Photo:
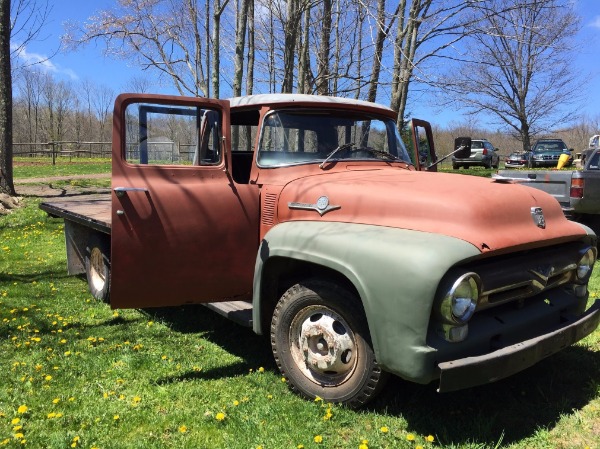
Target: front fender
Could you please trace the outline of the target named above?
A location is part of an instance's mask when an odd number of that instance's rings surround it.
[[[480,251],[472,244],[449,236],[395,228],[358,224],[327,222],[287,222],[276,226],[267,233],[261,243],[255,267],[253,294],[253,324],[255,332],[261,334],[261,299],[260,295],[265,265],[270,258],[279,257],[308,262],[334,270],[347,278],[356,288],[364,307],[374,349],[378,361],[383,368],[405,378],[417,381],[430,381],[431,374],[425,366],[426,354],[434,350],[426,345],[426,339],[432,305],[439,281],[450,268],[458,263],[479,255]]]

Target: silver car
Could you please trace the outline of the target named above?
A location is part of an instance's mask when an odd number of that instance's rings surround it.
[[[498,168],[500,160],[500,157],[497,153],[498,149],[493,146],[490,142],[484,139],[479,140],[472,140],[471,149],[471,155],[467,158],[452,158],[452,165],[455,170],[461,167],[467,168],[475,166],[482,166],[486,168]]]

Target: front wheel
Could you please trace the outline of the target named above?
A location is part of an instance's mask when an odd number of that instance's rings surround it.
[[[271,324],[271,343],[276,362],[283,375],[287,378],[292,389],[309,398],[319,397],[328,402],[343,403],[352,407],[364,405],[377,394],[384,385],[387,375],[381,370],[375,358],[363,309],[357,298],[349,292],[331,283],[318,280],[307,280],[288,289],[276,305]]]

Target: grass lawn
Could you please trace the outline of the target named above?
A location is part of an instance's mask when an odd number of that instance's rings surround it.
[[[67,158],[57,158],[56,165],[52,165],[50,158],[40,158],[18,157],[13,159],[13,169],[14,179],[38,177],[66,176],[73,175],[90,174],[105,173],[110,174],[111,170],[111,160],[106,158],[101,159],[97,158],[93,159],[89,158],[73,158],[71,161]]]
[[[268,340],[228,321],[199,306],[151,310],[111,310],[109,305],[92,299],[83,278],[67,276],[62,221],[49,218],[37,208],[37,200],[28,198],[26,207],[0,219],[0,447],[18,448],[236,448],[438,448],[598,448],[600,439],[600,329],[578,344],[513,377],[494,384],[453,393],[437,394],[434,385],[423,386],[408,384],[394,377],[379,397],[367,409],[356,411],[318,401],[306,401],[291,393],[275,367]],[[594,296],[600,295],[600,271],[596,268],[591,287]]]

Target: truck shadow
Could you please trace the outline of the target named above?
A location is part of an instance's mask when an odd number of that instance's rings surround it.
[[[572,414],[586,406],[596,397],[600,387],[600,354],[580,346],[573,346],[512,377],[487,385],[450,393],[437,393],[435,383],[426,386],[410,384],[394,377],[380,396],[369,407],[374,411],[384,410],[388,414],[405,417],[410,429],[424,435],[436,435],[437,440],[446,444],[460,444],[476,442],[488,447],[495,447],[501,441],[504,446],[531,436],[541,428],[553,428],[563,416]]]
[[[581,346],[573,346],[510,378],[491,384],[451,393],[436,393],[436,383],[428,385],[417,385],[392,377],[382,392],[368,407],[369,412],[403,417],[412,431],[424,435],[434,435],[441,444],[457,444],[476,443],[493,448],[500,440],[504,446],[533,435],[541,428],[553,428],[562,416],[572,414],[590,403],[600,389],[600,354]],[[180,376],[157,380],[162,384],[197,379],[210,379],[243,375],[261,366],[273,372],[278,372],[271,351],[268,337],[255,335],[252,330],[235,324],[201,306],[186,306],[181,308],[147,309],[142,312],[164,323],[175,331],[185,333],[202,333],[202,337],[240,358],[242,362],[205,371],[184,373]]]

